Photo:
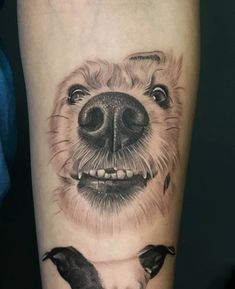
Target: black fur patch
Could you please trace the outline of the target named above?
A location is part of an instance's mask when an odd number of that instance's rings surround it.
[[[51,251],[46,253],[43,257],[43,261],[50,259],[56,266],[58,271],[62,278],[68,282],[72,289],[104,289],[101,284],[101,281],[99,277],[96,269],[93,264],[92,264],[78,251],[72,247],[59,247],[51,249]]]

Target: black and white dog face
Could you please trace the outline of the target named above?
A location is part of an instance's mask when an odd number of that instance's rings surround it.
[[[145,53],[131,55],[119,64],[111,63],[99,60],[86,62],[66,78],[59,86],[54,103],[53,112],[50,118],[50,145],[53,165],[61,179],[61,186],[57,191],[59,205],[62,209],[74,222],[88,226],[95,230],[111,230],[122,227],[123,223],[137,226],[153,217],[157,207],[162,214],[166,211],[171,189],[171,177],[178,158],[178,141],[181,112],[180,88],[178,83],[181,69],[181,59],[176,59],[173,55],[157,52]]]
[[[174,247],[169,247],[162,245],[148,245],[135,256],[124,260],[100,262],[92,262],[85,257],[82,253],[73,247],[57,247],[43,255],[43,261],[50,259],[55,265],[62,278],[69,283],[71,289],[145,289],[149,281],[159,273],[165,261],[166,255],[175,255],[175,251]]]

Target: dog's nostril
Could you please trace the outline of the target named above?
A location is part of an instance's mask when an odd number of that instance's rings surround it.
[[[78,120],[80,127],[88,131],[95,131],[99,129],[102,125],[104,121],[104,115],[102,111],[99,107],[91,107],[91,108],[85,111],[79,115],[79,120]]]
[[[147,126],[149,122],[149,118],[148,115],[145,110],[141,109],[131,108],[126,108],[123,113],[122,117],[122,121],[125,127],[135,133],[142,132],[143,128]]]

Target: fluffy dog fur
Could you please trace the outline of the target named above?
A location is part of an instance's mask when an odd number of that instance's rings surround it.
[[[91,230],[111,232],[125,228],[137,228],[141,225],[149,223],[159,212],[163,215],[167,213],[174,188],[174,171],[179,159],[178,148],[178,141],[182,108],[181,101],[182,87],[178,84],[181,71],[182,57],[177,58],[171,53],[165,54],[159,51],[148,53],[140,53],[131,55],[118,64],[108,62],[103,60],[87,61],[73,72],[60,83],[57,89],[52,114],[49,119],[49,138],[52,164],[60,179],[61,185],[56,191],[56,198],[61,209],[74,223],[85,226]],[[85,103],[94,96],[108,91],[116,91],[126,93],[135,97],[144,107],[148,113],[150,122],[150,131],[147,137],[139,142],[138,146],[133,146],[110,156],[101,149],[93,149],[78,136],[78,115]],[[125,203],[115,206],[110,210],[94,205],[84,198],[77,187],[78,181],[71,176],[77,175],[78,170],[99,169],[101,164],[105,167],[115,166],[148,172],[152,177],[145,188]],[[166,109],[161,108],[146,92],[151,86],[158,84],[164,85],[167,89],[170,97],[170,107]],[[89,90],[90,95],[86,96],[74,105],[68,105],[67,101],[69,88],[75,84],[81,84]],[[164,192],[164,182],[168,174],[172,177],[169,187]]]

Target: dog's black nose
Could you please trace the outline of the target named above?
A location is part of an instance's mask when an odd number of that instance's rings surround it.
[[[149,123],[149,116],[143,105],[133,96],[119,92],[106,92],[95,96],[86,103],[79,113],[78,124],[79,122],[79,135],[90,144],[106,148],[113,152],[115,152],[125,147],[135,143],[140,139],[147,130]]]

